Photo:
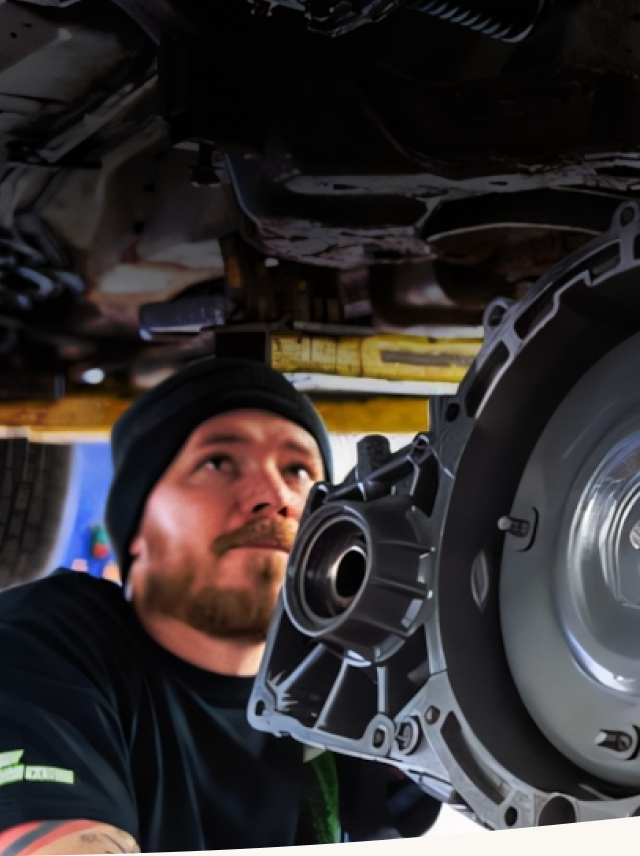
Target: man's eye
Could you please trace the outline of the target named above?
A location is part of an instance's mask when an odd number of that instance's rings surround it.
[[[297,463],[298,464],[292,464],[285,468],[285,474],[290,475],[299,480],[304,480],[311,479],[311,474],[310,469],[306,465]]]
[[[204,463],[204,467],[207,469],[212,469],[219,472],[225,472],[230,470],[232,466],[232,461],[230,457],[226,455],[215,455],[208,458]]]

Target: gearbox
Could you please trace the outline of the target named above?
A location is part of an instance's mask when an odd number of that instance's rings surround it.
[[[368,437],[359,444],[357,466],[341,485],[316,484],[305,510],[250,705],[249,717],[256,728],[293,736],[305,743],[398,766],[432,795],[466,811],[487,828],[500,829],[633,816],[640,813],[640,255],[640,207],[633,201],[619,207],[608,231],[550,270],[519,303],[498,299],[484,313],[484,346],[456,395],[432,406],[430,430],[393,455],[383,437]]]

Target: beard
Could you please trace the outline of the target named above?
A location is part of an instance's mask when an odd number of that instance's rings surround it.
[[[212,638],[242,641],[261,642],[265,640],[275,607],[283,575],[269,558],[255,556],[250,571],[254,585],[250,588],[221,588],[212,584],[202,588],[194,589],[195,573],[186,571],[178,577],[168,577],[151,571],[148,575],[143,597],[143,606],[150,612],[173,618]]]
[[[165,574],[149,568],[142,597],[142,604],[146,611],[175,619],[211,638],[254,644],[264,642],[271,622],[284,576],[284,569],[280,557],[270,554],[248,555],[245,571],[249,584],[243,588],[221,587],[212,582],[203,587],[193,587],[198,576],[194,568],[182,566],[179,573]],[[261,544],[270,539],[284,550],[290,551],[295,535],[295,530],[290,521],[258,521],[221,536],[211,545],[216,564],[230,549]]]

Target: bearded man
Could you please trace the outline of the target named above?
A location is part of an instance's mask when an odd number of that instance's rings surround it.
[[[114,477],[107,504],[106,522],[121,570],[123,586],[61,569],[38,581],[0,594],[0,856],[214,850],[344,841],[353,774],[338,774],[336,760],[328,751],[312,759],[299,742],[254,731],[247,722],[246,708],[296,531],[311,485],[332,475],[329,437],[313,405],[279,374],[256,362],[207,359],[190,365],[143,396],[121,417],[112,434]],[[362,810],[351,810],[354,828],[362,825]]]

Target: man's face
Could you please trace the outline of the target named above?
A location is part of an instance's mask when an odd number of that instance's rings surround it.
[[[231,411],[202,423],[192,434],[148,498],[139,533],[130,548],[134,558],[129,577],[132,598],[142,613],[172,617],[212,637],[251,643],[264,640],[283,579],[287,561],[310,487],[325,476],[321,456],[314,438],[303,429],[285,419],[264,411]]]

